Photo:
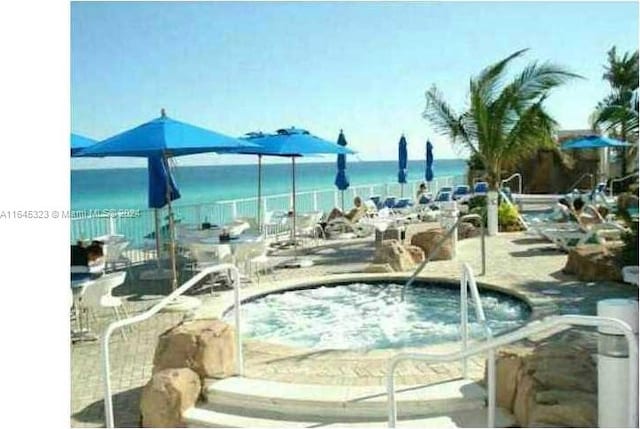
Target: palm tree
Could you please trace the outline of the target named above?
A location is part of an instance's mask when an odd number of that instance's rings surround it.
[[[426,108],[423,115],[439,133],[449,137],[454,145],[462,145],[483,162],[487,180],[492,191],[487,199],[488,209],[488,227],[490,236],[497,233],[497,191],[500,183],[502,170],[511,166],[540,147],[552,144],[557,123],[545,110],[544,103],[551,89],[560,86],[572,78],[581,77],[558,66],[548,63],[531,63],[505,84],[508,65],[515,59],[523,55],[527,50],[523,49],[482,70],[478,76],[471,78],[469,88],[469,109],[460,114],[456,113],[452,107],[444,100],[440,91],[434,85],[426,94]]]
[[[608,63],[605,67],[603,78],[609,82],[611,89],[611,93],[598,103],[592,123],[593,129],[603,128],[605,132],[621,140],[637,144],[638,138],[638,51],[631,53],[625,53],[619,57],[617,53],[615,45],[608,52]],[[627,160],[628,154],[626,148],[622,148],[622,155],[621,172],[623,176],[627,174]]]

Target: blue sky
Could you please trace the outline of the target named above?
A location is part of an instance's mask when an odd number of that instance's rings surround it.
[[[435,157],[448,158],[466,155],[452,148],[447,139],[434,133],[421,115],[425,104],[424,91],[435,83],[454,106],[464,108],[469,78],[486,66],[521,48],[531,48],[525,58],[515,63],[515,71],[534,59],[560,64],[585,77],[551,94],[547,106],[563,129],[586,128],[594,106],[609,90],[601,78],[607,50],[615,44],[620,52],[638,49],[638,3],[618,3],[523,3],[200,3],[71,3],[71,130],[99,140],[157,117],[164,106],[169,116],[234,136],[257,130],[269,131],[294,125],[334,141],[341,127],[361,160],[396,159],[397,142],[403,131],[408,138],[410,159],[422,159],[427,137],[435,144]],[[120,159],[72,160],[72,168],[145,165],[139,162]],[[180,165],[237,162],[237,157],[203,155],[182,159]],[[254,162],[252,158],[240,157],[239,161]]]

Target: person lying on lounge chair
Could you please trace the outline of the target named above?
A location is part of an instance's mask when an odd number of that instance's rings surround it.
[[[576,198],[573,202],[573,212],[580,225],[585,226],[593,224],[597,224],[605,222],[600,213],[591,206],[585,207],[584,201],[580,198]],[[587,213],[587,209],[589,209],[590,213]]]
[[[366,207],[359,196],[354,197],[354,208],[349,211],[345,213],[337,208],[332,209],[326,220],[326,224],[327,223],[334,219],[338,218],[343,217],[347,219],[352,222],[356,222],[366,215],[367,211]]]

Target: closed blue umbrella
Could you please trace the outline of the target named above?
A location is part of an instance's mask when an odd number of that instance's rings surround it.
[[[70,140],[70,147],[72,156],[80,152],[81,150],[91,146],[97,143],[97,141],[93,139],[76,134],[72,133]]]
[[[427,182],[431,182],[434,178],[433,167],[433,160],[434,162],[433,153],[433,146],[428,139],[426,145],[426,161],[425,178]]]
[[[288,129],[280,129],[274,134],[266,134],[259,132],[248,133],[243,139],[254,144],[254,147],[244,148],[239,148],[233,151],[238,153],[259,155],[259,160],[262,155],[289,157],[292,159],[292,183],[293,219],[292,241],[297,250],[296,236],[296,209],[295,186],[295,161],[296,157],[319,154],[352,154],[356,152],[313,135],[306,130],[292,127]],[[259,182],[258,197],[258,203],[260,206],[261,191]]]
[[[349,188],[350,184],[348,177],[346,173],[346,154],[337,154],[337,172],[335,180],[335,185],[341,192],[341,197],[342,209],[344,212],[344,191]],[[347,147],[347,142],[341,129],[337,142],[338,146]]]
[[[86,157],[103,157],[112,156],[148,158],[149,178],[149,207],[160,208],[167,204],[169,213],[169,231],[172,250],[170,255],[172,260],[173,288],[177,287],[177,277],[175,263],[175,247],[173,231],[173,219],[171,207],[171,201],[179,197],[179,193],[168,167],[168,157],[209,152],[229,152],[242,148],[253,147],[250,143],[196,126],[169,118],[162,109],[160,117],[136,127],[123,132],[84,149],[79,151],[75,156]],[[159,256],[160,250],[157,211],[156,212],[156,248]],[[164,194],[164,205],[162,200]]]
[[[398,181],[401,185],[401,197],[403,197],[403,184],[407,183],[407,164],[408,160],[407,149],[407,142],[404,135],[402,135],[398,145],[398,158],[399,162]]]

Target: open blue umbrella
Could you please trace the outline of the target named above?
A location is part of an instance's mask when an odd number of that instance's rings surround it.
[[[346,173],[346,154],[337,154],[337,172],[336,177],[334,183],[337,188],[341,191],[341,199],[342,209],[344,212],[344,191],[349,188],[350,184],[348,177]],[[347,142],[341,129],[337,142],[338,146],[347,147]]]
[[[398,158],[399,162],[398,181],[401,185],[401,199],[403,196],[403,186],[407,181],[407,164],[408,160],[407,149],[407,142],[404,135],[402,135],[398,145]]]
[[[97,143],[97,140],[96,140],[76,134],[72,133],[71,135],[70,142],[71,155],[74,155],[80,151]]]
[[[589,135],[570,140],[562,144],[562,150],[583,149],[615,148],[632,146],[631,144],[618,140],[604,136],[594,135]]]
[[[253,132],[245,135],[244,140],[254,144],[254,147],[238,148],[233,151],[237,153],[258,155],[260,160],[262,155],[273,156],[290,157],[292,161],[292,200],[293,204],[292,211],[292,240],[297,252],[296,231],[296,209],[295,186],[295,158],[303,156],[321,154],[352,154],[356,152],[313,135],[306,130],[292,127],[287,129],[278,129],[275,134],[265,134],[261,132]],[[259,179],[258,200],[258,206],[260,206],[261,192]],[[261,173],[259,170],[259,178]]]
[[[79,151],[75,156],[86,157],[103,157],[112,156],[148,158],[149,178],[149,206],[156,209],[156,250],[160,256],[160,243],[157,210],[167,204],[169,215],[169,235],[171,246],[170,254],[172,267],[173,288],[177,287],[177,277],[175,263],[175,246],[173,228],[173,218],[171,206],[171,201],[180,196],[177,187],[168,167],[168,158],[175,156],[186,155],[209,152],[230,152],[239,148],[246,148],[254,146],[247,142],[196,126],[169,118],[162,108],[160,117],[136,127],[123,132]],[[164,202],[161,195],[165,195]]]
[[[625,142],[604,136],[594,135],[589,135],[570,140],[562,144],[562,150],[600,149],[600,174],[606,178],[609,176],[609,171],[608,150],[611,148],[622,148],[630,146],[630,144]]]

